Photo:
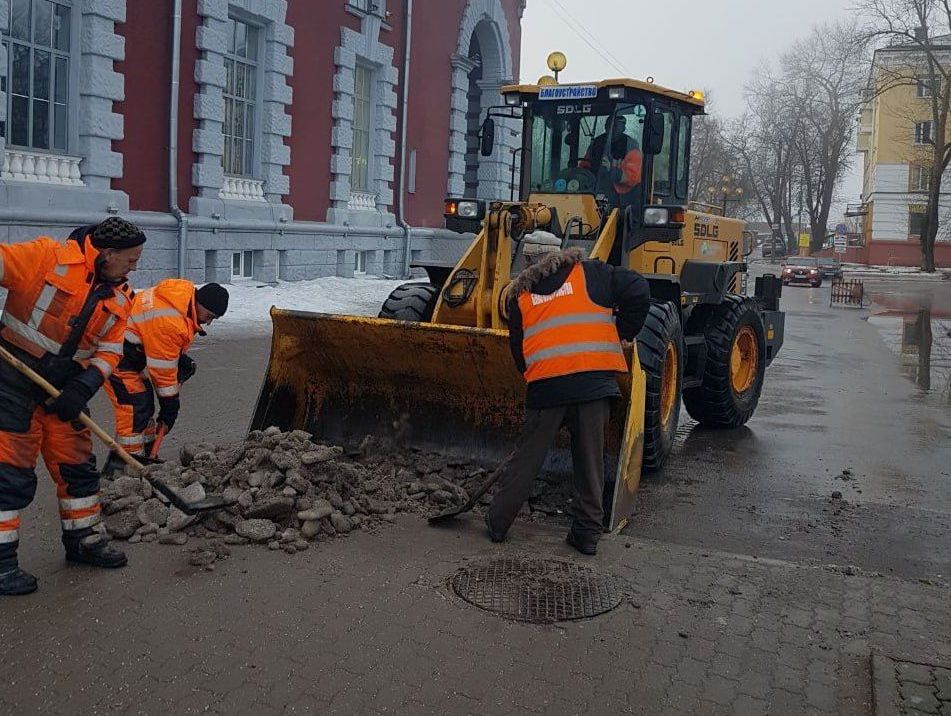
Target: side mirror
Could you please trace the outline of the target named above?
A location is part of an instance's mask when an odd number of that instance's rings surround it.
[[[482,156],[487,157],[493,153],[495,144],[495,122],[491,117],[487,117],[484,121],[481,129],[480,144],[480,152]]]
[[[666,132],[666,123],[664,113],[655,110],[650,116],[646,130],[645,142],[645,150],[648,155],[657,155],[662,151]]]

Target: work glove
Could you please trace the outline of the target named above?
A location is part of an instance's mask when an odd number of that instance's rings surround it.
[[[65,422],[75,421],[104,381],[102,374],[97,368],[91,366],[67,381],[58,397],[47,402],[46,407],[47,412],[56,414],[59,419]]]
[[[180,408],[180,400],[178,396],[170,397],[163,397],[159,396],[159,414],[157,418],[157,427],[165,426],[165,432],[167,433],[171,431],[177,419]]]
[[[190,378],[194,376],[197,370],[197,365],[195,361],[186,354],[182,353],[178,362],[178,382],[181,384],[185,382]]]

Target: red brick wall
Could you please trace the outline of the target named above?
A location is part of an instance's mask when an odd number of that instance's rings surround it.
[[[872,241],[868,247],[849,247],[846,254],[838,255],[843,262],[876,265],[919,266],[921,261],[921,252],[919,244],[913,241]],[[951,268],[951,243],[937,243],[935,249],[936,267],[941,268]],[[815,254],[819,256],[834,256],[833,249],[828,249]]]
[[[169,210],[168,191],[168,147],[172,0],[156,0],[136,5],[135,11],[129,10],[125,24],[117,25],[117,32],[125,37],[126,60],[116,64],[116,71],[125,75],[125,101],[116,104],[116,112],[124,115],[124,139],[114,142],[115,151],[123,153],[124,177],[113,181],[113,188],[129,193],[131,209],[137,210],[164,211]],[[187,209],[189,198],[195,193],[191,181],[192,164],[196,160],[192,148],[192,133],[196,126],[193,113],[195,91],[194,66],[198,54],[195,45],[195,37],[198,23],[197,0],[183,0],[183,11],[179,114],[179,205]]]

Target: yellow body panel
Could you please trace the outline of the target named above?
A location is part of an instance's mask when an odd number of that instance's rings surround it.
[[[649,242],[630,253],[628,267],[641,273],[680,275],[685,261],[730,262],[743,260],[745,222],[712,214],[688,211],[685,216],[686,221],[679,240],[671,243]]]
[[[559,224],[560,231],[564,232],[568,223],[572,219],[580,219],[585,227],[585,231],[589,231],[600,225],[600,216],[594,196],[587,194],[560,194],[534,193],[529,196],[529,203],[536,203],[543,204],[556,210]],[[576,228],[571,232],[576,234]]]
[[[600,88],[617,87],[622,86],[642,90],[688,103],[703,108],[705,103],[702,97],[670,89],[653,83],[631,78],[617,78],[594,82],[578,82],[568,83],[562,86],[579,86],[592,85]],[[500,89],[503,95],[512,93],[527,94],[538,94],[541,86],[536,84],[505,85]]]

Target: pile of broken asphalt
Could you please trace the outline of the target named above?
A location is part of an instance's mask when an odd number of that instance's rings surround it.
[[[179,462],[148,466],[149,475],[171,486],[188,502],[198,502],[210,494],[221,494],[231,506],[203,515],[189,516],[163,502],[144,478],[126,475],[101,483],[105,529],[113,539],[188,546],[190,564],[211,569],[216,561],[228,557],[235,546],[266,545],[269,549],[292,554],[311,548],[314,544],[348,535],[355,530],[374,531],[393,521],[398,513],[432,514],[463,503],[489,477],[486,467],[434,454],[396,448],[391,444],[368,437],[356,450],[346,451],[340,446],[315,443],[309,433],[297,430],[285,433],[275,427],[251,432],[243,442],[224,446],[201,444],[184,446]],[[565,496],[539,485],[538,516],[561,513]]]

